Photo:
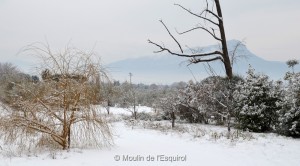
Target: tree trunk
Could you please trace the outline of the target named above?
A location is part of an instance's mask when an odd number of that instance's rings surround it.
[[[231,122],[231,118],[230,113],[228,113],[227,118],[227,122],[228,132],[232,131],[231,130],[231,125],[230,127],[231,123],[230,120]]]
[[[69,125],[68,130],[68,143],[67,148],[70,149],[71,139],[71,125]]]
[[[223,60],[223,61],[227,77],[228,77],[230,84],[233,77],[233,75],[231,63],[229,56],[227,45],[227,42],[225,33],[224,22],[222,14],[222,12],[219,0],[215,0],[216,6],[217,11],[219,19],[219,26],[221,38],[222,48],[223,56],[222,54]],[[231,119],[230,110],[228,110],[227,123],[228,131],[229,133],[231,129],[230,122]],[[229,100],[232,100],[232,92],[231,88],[232,88],[230,85]]]
[[[135,120],[137,120],[137,116],[136,107],[135,97],[134,100],[134,105],[133,109],[134,115]]]
[[[107,108],[106,108],[108,115],[110,114],[110,110],[111,102],[109,98],[108,97],[107,104]]]
[[[67,114],[66,116],[67,112],[67,108],[68,107],[64,106],[63,119],[63,129],[62,133],[63,143],[62,147],[63,145],[63,150],[66,150],[68,146],[67,143],[68,145],[68,139],[67,141],[68,135],[68,129],[67,118]],[[64,103],[66,102],[66,98],[64,95]]]
[[[138,112],[134,111],[134,117],[136,121],[137,119],[137,113]]]
[[[176,116],[175,118],[175,112],[173,110],[171,113],[172,127],[173,129],[175,126],[175,120]]]
[[[220,0],[215,0],[216,6],[217,11],[219,19],[218,18],[219,24],[219,26],[221,38],[222,49],[223,55],[222,55],[226,73],[227,77],[231,80],[233,76],[231,64],[228,52],[226,37],[225,32],[224,26],[222,13],[221,8],[219,1]]]
[[[108,106],[106,108],[108,116],[110,113],[110,106]]]

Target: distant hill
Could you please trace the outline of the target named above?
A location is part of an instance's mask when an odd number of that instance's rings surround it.
[[[116,80],[124,81],[129,79],[129,72],[133,73],[133,81],[136,83],[149,83],[168,84],[181,81],[195,80],[199,81],[209,75],[207,64],[193,64],[187,67],[188,62],[187,61],[188,59],[167,54],[166,52],[161,54],[154,54],[150,56],[146,56],[132,59],[127,59],[111,63],[107,66],[112,76]],[[248,70],[249,64],[256,69],[257,72],[265,73],[275,80],[283,78],[284,74],[289,70],[285,62],[273,61],[265,60],[256,55],[249,51],[245,45],[241,45],[236,51],[236,55],[245,57],[247,58],[241,58],[234,64],[233,68],[234,74],[245,75],[247,70]],[[225,72],[224,71],[223,66],[220,61],[210,63],[210,65],[214,70],[217,75],[223,76]],[[232,52],[239,41],[235,40],[228,41],[228,46],[229,52]],[[216,45],[205,47],[198,49],[204,52],[220,48]],[[300,65],[297,64],[296,71],[300,71]]]

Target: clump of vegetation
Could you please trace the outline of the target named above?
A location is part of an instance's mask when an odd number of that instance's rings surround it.
[[[41,81],[12,81],[11,86],[7,93],[10,100],[5,110],[3,110],[0,116],[0,128],[2,135],[6,142],[11,144],[19,142],[35,142],[32,146],[68,149],[72,146],[95,147],[107,146],[112,144],[112,139],[111,128],[109,124],[98,109],[94,105],[102,102],[101,94],[101,83],[109,80],[105,72],[97,62],[93,53],[86,53],[73,48],[68,48],[62,52],[57,53],[53,53],[47,45],[38,46],[36,45],[30,45],[26,51],[34,51],[41,59],[41,65],[38,69],[42,79]]]

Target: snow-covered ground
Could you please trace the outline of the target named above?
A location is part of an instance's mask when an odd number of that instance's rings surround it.
[[[145,129],[141,126],[137,126],[133,127],[125,125],[124,121],[112,123],[115,135],[115,145],[108,149],[91,149],[87,150],[77,149],[72,149],[68,152],[64,151],[54,152],[48,152],[34,156],[15,157],[10,158],[0,155],[0,166],[32,166],[36,165],[49,166],[64,166],[68,165],[75,166],[141,166],[199,166],[203,165],[220,166],[283,166],[296,166],[300,165],[300,140],[285,137],[274,134],[252,134],[254,139],[239,140],[233,141],[223,138],[215,140],[205,136],[196,138],[188,133],[179,133],[170,131],[166,132],[162,132],[157,130]],[[226,131],[226,128],[206,125],[198,125],[208,131],[215,131],[219,132],[222,130]],[[178,161],[165,161],[173,156],[172,160],[180,160]],[[6,150],[0,148],[0,151]],[[128,161],[130,160],[139,160],[137,161]],[[113,109],[115,112],[117,109]]]
[[[111,107],[110,109],[110,113],[115,114],[131,115],[132,115],[132,108],[124,109],[125,108]],[[136,108],[137,112],[142,113],[140,112],[149,113],[153,113],[153,112],[152,108],[145,106],[136,106]],[[106,112],[106,109],[100,106],[99,108],[100,108],[102,112]]]

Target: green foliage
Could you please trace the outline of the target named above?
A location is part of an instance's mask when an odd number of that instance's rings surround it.
[[[277,85],[274,84],[268,80],[268,76],[260,74],[255,74],[254,69],[250,67],[247,73],[247,77],[245,82],[239,84],[236,89],[234,93],[235,105],[235,110],[238,126],[240,128],[244,130],[248,130],[256,132],[262,132],[269,131],[273,129],[277,121],[277,112],[280,108],[280,92],[277,92],[276,89]]]
[[[283,96],[282,109],[278,112],[279,114],[279,122],[277,128],[277,132],[284,135],[296,137],[300,137],[300,73],[289,73],[288,71],[285,78],[288,82],[285,92]]]

